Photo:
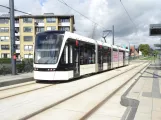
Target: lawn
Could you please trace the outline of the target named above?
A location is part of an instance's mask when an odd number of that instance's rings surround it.
[[[140,60],[153,60],[158,58],[155,57],[154,59],[154,56],[147,56],[149,57],[140,58]]]

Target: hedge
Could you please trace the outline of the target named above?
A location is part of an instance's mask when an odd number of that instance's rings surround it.
[[[11,63],[11,58],[0,58],[0,64],[7,63]]]
[[[11,58],[0,58],[0,64],[4,64],[2,63],[6,64],[10,64],[11,62]],[[23,59],[22,61],[28,62],[26,61],[33,62],[33,59]]]

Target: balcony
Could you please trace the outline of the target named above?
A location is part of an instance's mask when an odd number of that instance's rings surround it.
[[[16,53],[20,53],[20,50],[18,49],[16,49]]]
[[[18,33],[15,33],[15,36],[20,36],[20,35],[19,31]]]
[[[57,25],[61,26],[70,26],[70,22],[62,22]]]
[[[38,25],[36,26],[43,27],[44,27],[44,23],[38,23]]]
[[[19,27],[19,23],[15,23],[15,27]]]
[[[15,41],[15,44],[20,44],[20,41]]]

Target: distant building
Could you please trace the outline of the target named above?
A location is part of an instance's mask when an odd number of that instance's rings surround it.
[[[34,16],[28,15],[16,16],[15,19],[15,31],[18,31],[15,34],[16,40],[15,38],[16,50],[16,55],[18,59],[25,58],[33,58],[33,51],[35,36],[37,33],[49,30],[54,30],[67,31],[74,32],[75,30],[74,26],[75,22],[74,19],[74,15],[55,15],[52,13],[46,13],[43,15],[32,15]],[[10,23],[9,16],[7,15],[3,15],[1,16],[0,17],[0,58],[9,58],[11,57],[10,52]]]
[[[132,57],[136,56],[135,57],[139,56],[139,54],[135,48],[135,46],[130,46],[130,56]]]
[[[139,52],[139,56],[142,56],[142,52],[140,50]]]

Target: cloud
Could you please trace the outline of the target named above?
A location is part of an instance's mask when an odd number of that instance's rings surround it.
[[[115,43],[119,45],[123,44],[127,44],[127,46],[129,41],[132,44],[138,45],[144,43],[150,44],[152,47],[154,43],[159,43],[159,37],[153,37],[149,36],[149,24],[161,23],[160,17],[161,18],[160,10],[161,2],[161,1],[155,0],[137,0],[133,1],[129,0],[122,0],[122,2],[130,15],[132,19],[135,23],[137,28],[137,30],[136,30],[134,25],[133,24],[129,19],[120,2],[120,0],[64,0],[67,4],[71,6],[93,21],[98,22],[96,23],[100,24],[95,27],[94,38],[100,40],[100,39],[102,35],[102,31],[105,29],[110,30],[108,29],[112,29],[112,25],[116,26],[115,27]],[[34,14],[42,14],[48,12],[56,14],[74,14],[75,18],[76,33],[89,37],[91,37],[93,32],[94,27],[94,23],[93,23],[87,19],[86,19],[57,0],[15,0],[15,8]],[[0,0],[0,4],[7,5],[8,5],[8,1],[6,0]],[[107,37],[107,41],[112,44],[112,37],[111,35]],[[0,12],[7,12],[9,11],[5,9],[0,7]],[[15,14],[21,14],[19,13],[15,12],[17,13]]]

